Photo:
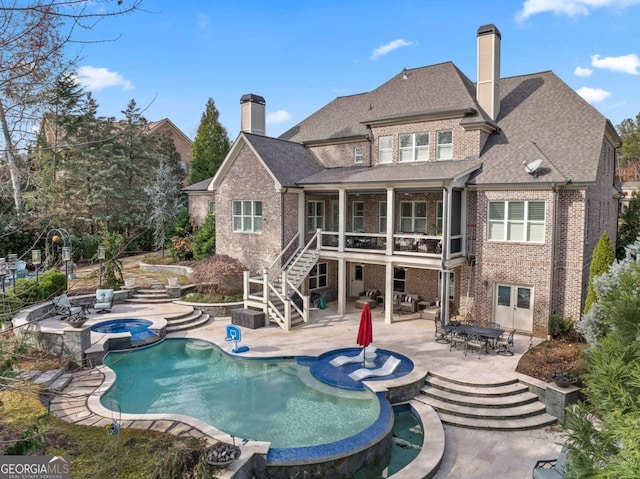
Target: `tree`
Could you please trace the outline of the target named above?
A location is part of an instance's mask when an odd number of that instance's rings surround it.
[[[219,113],[216,107],[213,99],[209,98],[199,126],[197,132],[192,148],[193,153],[191,163],[188,180],[188,184],[190,185],[214,176],[216,172],[226,156],[230,148],[230,143],[226,129],[219,123]]]
[[[21,155],[32,141],[33,124],[39,119],[42,108],[50,97],[49,93],[54,89],[55,80],[65,71],[70,71],[76,59],[66,59],[65,48],[72,41],[76,27],[87,29],[98,20],[135,11],[139,8],[142,0],[133,0],[129,6],[122,7],[123,0],[108,0],[100,3],[119,5],[115,10],[103,7],[89,11],[91,2],[72,0],[35,0],[20,2],[15,0],[0,4],[3,19],[0,23],[0,141],[1,158],[6,162],[10,178],[12,197],[16,215],[20,219],[24,212],[22,189],[25,180],[22,176],[25,165],[21,161]]]
[[[202,225],[195,232],[193,240],[193,255],[195,259],[203,259],[215,253],[216,239],[216,228],[215,215],[209,214],[206,217]]]
[[[635,121],[630,118],[624,120],[618,125],[617,129],[622,141],[622,145],[618,151],[619,159],[619,163],[621,167],[625,167],[632,162],[640,160],[640,112],[636,117]]]
[[[164,257],[164,249],[167,239],[167,235],[175,221],[181,207],[180,198],[180,191],[178,183],[170,167],[166,164],[162,163],[156,173],[155,181],[148,185],[145,189],[151,204],[151,212],[149,220],[154,229],[154,241],[156,249],[162,249]]]
[[[596,295],[593,283],[594,278],[606,272],[615,259],[613,246],[607,233],[604,231],[594,249],[590,269],[587,296],[585,301],[584,310],[585,315],[589,310],[592,304],[592,303],[596,301]]]
[[[621,223],[619,227],[617,242],[617,252],[616,256],[621,260],[624,256],[626,248],[640,237],[640,195],[638,191],[634,191],[631,196],[628,207],[623,213],[621,217]]]
[[[599,277],[595,283],[598,298],[589,312],[598,310],[604,325],[603,332],[595,343],[591,341],[586,360],[585,391],[585,402],[567,410],[564,426],[569,431],[568,444],[571,452],[568,477],[611,478],[640,478],[640,402],[640,342],[638,338],[640,330],[640,297],[637,293],[637,288],[640,283],[640,239],[627,248],[625,259],[614,263],[609,272]]]

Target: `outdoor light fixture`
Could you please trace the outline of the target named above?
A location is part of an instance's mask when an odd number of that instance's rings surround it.
[[[64,262],[65,266],[65,279],[66,291],[68,291],[68,263],[71,259],[71,248],[69,247],[64,246],[63,248],[62,246],[62,258]]]
[[[13,291],[15,295],[16,292],[16,288],[15,283],[16,279],[17,259],[17,254],[8,254],[7,258],[8,260],[8,269],[11,271],[12,275]]]
[[[103,262],[105,258],[105,252],[106,254],[105,246],[102,245],[98,247],[98,258],[100,266],[99,273],[99,288],[102,289],[102,284],[103,266]]]
[[[34,265],[36,278],[36,283],[38,283],[38,267],[41,263],[41,250],[39,249],[35,249],[31,251],[32,255],[32,264]]]
[[[2,286],[1,291],[2,289],[2,304],[3,308],[2,313],[3,313],[2,318],[4,322],[5,319],[6,310],[5,303],[5,281],[7,274],[8,269],[7,268],[7,264],[4,258],[0,258],[0,282]]]

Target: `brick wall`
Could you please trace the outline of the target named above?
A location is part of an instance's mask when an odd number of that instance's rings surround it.
[[[201,225],[208,214],[210,201],[215,201],[215,192],[209,192],[204,194],[192,194],[188,195],[188,206],[190,218],[193,224],[197,226]]]
[[[280,252],[282,235],[281,215],[282,209],[282,194],[276,191],[271,177],[246,145],[243,145],[216,193],[216,218],[217,254],[226,254],[237,259],[255,274],[260,272],[272,262]],[[233,233],[232,228],[232,204],[233,200],[243,200],[262,201],[262,233]],[[290,200],[286,203],[290,207]]]
[[[370,161],[370,153],[371,145],[369,141],[363,140],[351,142],[312,147],[311,149],[316,156],[327,168],[351,166],[357,165],[354,162],[354,149],[357,147],[361,148],[363,153],[363,161],[360,165],[368,166]]]

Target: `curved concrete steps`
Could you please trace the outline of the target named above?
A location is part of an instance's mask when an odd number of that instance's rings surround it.
[[[447,425],[476,429],[512,431],[542,428],[556,423],[557,419],[546,412],[546,407],[533,393],[529,392],[527,386],[521,383],[516,378],[496,383],[468,383],[429,373],[419,396],[415,399],[433,407],[438,413],[442,422]]]
[[[170,316],[165,316],[167,323],[166,332],[169,333],[197,328],[203,326],[208,323],[210,319],[210,315],[201,311],[200,309],[195,308],[191,308],[191,310],[185,313],[182,313]]]

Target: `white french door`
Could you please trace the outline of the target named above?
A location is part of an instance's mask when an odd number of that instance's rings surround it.
[[[503,329],[516,329],[520,331],[531,332],[533,321],[533,289],[525,286],[502,284],[497,284],[496,288],[494,308],[494,321],[500,324]]]

